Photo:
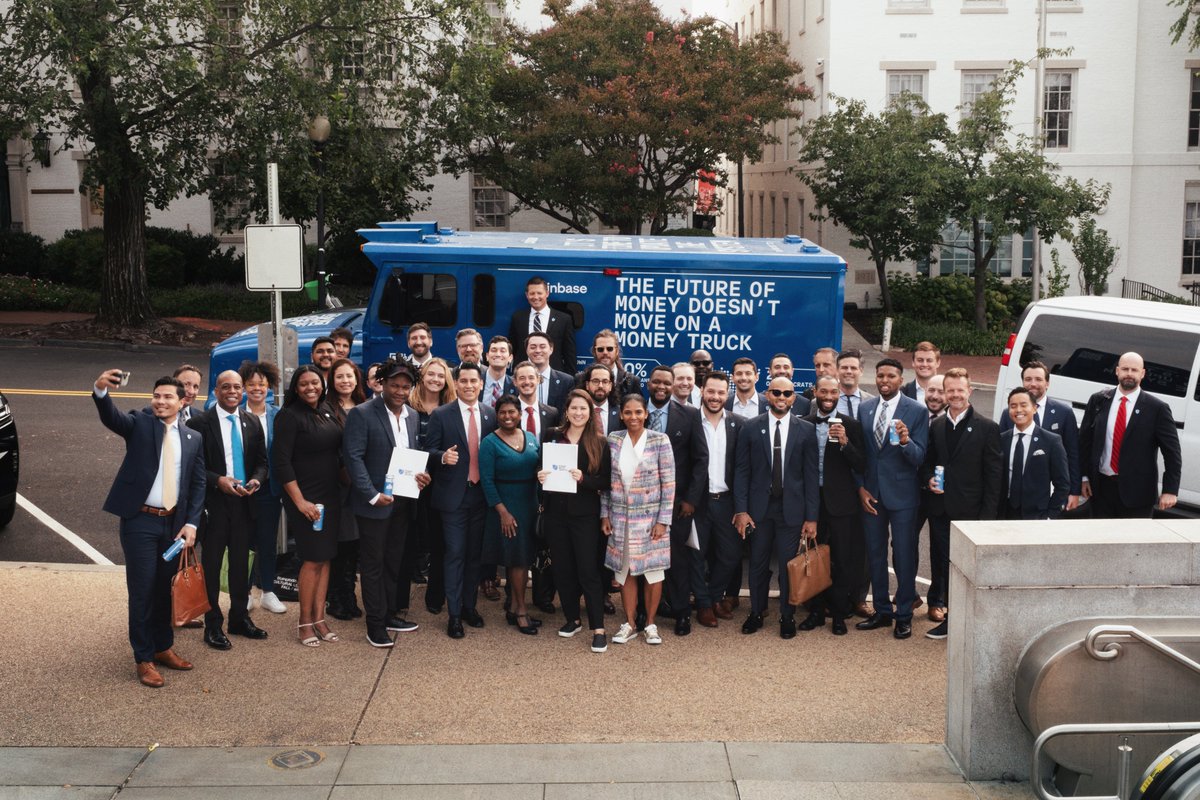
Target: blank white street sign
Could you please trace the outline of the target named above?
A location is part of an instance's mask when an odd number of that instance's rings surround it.
[[[276,225],[249,225],[244,228],[245,246],[246,288],[251,291],[297,291],[303,289],[303,230],[301,225],[294,224]]]

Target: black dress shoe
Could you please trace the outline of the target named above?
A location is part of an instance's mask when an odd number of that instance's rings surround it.
[[[222,650],[230,650],[232,646],[231,642],[220,628],[206,627],[203,638],[204,642],[209,646],[215,649]]]
[[[511,626],[519,626],[519,616],[513,612],[505,612],[506,622]],[[541,627],[543,623],[543,619],[527,616],[531,627]]]
[[[643,631],[647,623],[647,613],[643,610],[637,610],[635,617],[635,626],[638,631]]]
[[[780,622],[780,637],[784,639],[791,639],[795,637],[797,629],[797,625],[793,616],[789,616],[781,617]]]
[[[518,622],[516,626],[521,634],[528,635],[537,635],[539,631],[540,621],[539,619],[535,625],[532,617],[525,615],[518,618]],[[528,624],[522,625],[519,620],[524,619]]]
[[[448,620],[447,627],[447,635],[453,639],[462,639],[465,635],[461,617],[451,615]]]
[[[880,613],[876,613],[863,621],[856,624],[856,629],[864,631],[891,627],[893,623],[893,618],[889,615],[885,615]]]
[[[614,604],[606,597],[604,601],[604,613],[607,615],[614,615],[616,612],[616,608]]]
[[[839,618],[834,618],[832,622],[831,629],[834,636],[842,636],[847,634],[848,630],[844,620]]]
[[[346,621],[351,620],[353,617],[351,610],[339,599],[334,600],[329,600],[326,605],[326,609],[328,614],[339,620]]]
[[[763,627],[763,616],[759,613],[751,613],[743,624],[742,629],[742,634],[753,634]]]
[[[816,612],[812,612],[799,624],[798,629],[801,631],[809,631],[824,626],[826,620],[824,615]]]
[[[485,623],[483,619],[476,609],[464,609],[461,615],[461,619],[469,626],[475,628],[483,628]]]
[[[690,615],[686,616],[681,616],[677,618],[675,626],[675,636],[686,636],[690,634],[692,628]]]
[[[358,606],[356,602],[351,601],[348,606],[347,610],[351,617],[351,618],[355,619],[363,617],[364,613],[362,609]]]
[[[897,621],[893,632],[894,638],[902,640],[911,637],[912,631],[911,621]]]
[[[228,633],[231,635],[239,635],[250,639],[261,640],[268,638],[268,633],[255,625],[251,619],[248,618],[238,623],[231,622],[228,627]]]
[[[442,606],[440,605],[435,606],[426,604],[426,608],[427,612],[432,615],[439,615],[442,611]]]
[[[535,604],[538,609],[544,613],[549,614],[556,614],[556,606],[551,602],[542,602]]]

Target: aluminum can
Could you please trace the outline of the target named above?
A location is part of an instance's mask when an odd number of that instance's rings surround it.
[[[900,436],[898,432],[897,424],[898,420],[893,420],[891,425],[889,428],[889,442],[893,445],[900,445]]]
[[[939,491],[944,491],[945,472],[944,466],[935,466],[934,474],[935,484]]]
[[[323,530],[323,526],[325,513],[325,506],[322,504],[316,504],[316,507],[319,513],[318,519],[313,524],[313,530],[318,532]]]
[[[387,475],[385,482],[383,492],[384,496],[392,497],[394,490],[394,479],[392,475]]]
[[[162,557],[164,561],[170,561],[180,554],[184,546],[184,541],[182,538],[174,541],[172,545],[165,551]]]

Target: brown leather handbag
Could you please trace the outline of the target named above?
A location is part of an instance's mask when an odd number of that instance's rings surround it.
[[[196,558],[193,547],[185,546],[180,557],[180,566],[171,583],[172,605],[172,625],[179,627],[210,610],[207,593],[203,568]]]
[[[799,554],[787,563],[789,584],[788,601],[795,606],[806,602],[832,586],[830,554],[830,547],[826,544],[819,544],[802,537]]]

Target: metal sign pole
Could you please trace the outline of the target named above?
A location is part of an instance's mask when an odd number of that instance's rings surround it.
[[[280,369],[281,376],[283,374],[284,356],[282,302],[282,291],[276,290],[270,293],[272,337],[274,356],[273,361]],[[281,225],[279,202],[278,164],[273,162],[268,164],[268,207],[269,225]],[[282,405],[283,386],[281,382],[279,389],[275,394],[275,402],[278,407]]]

